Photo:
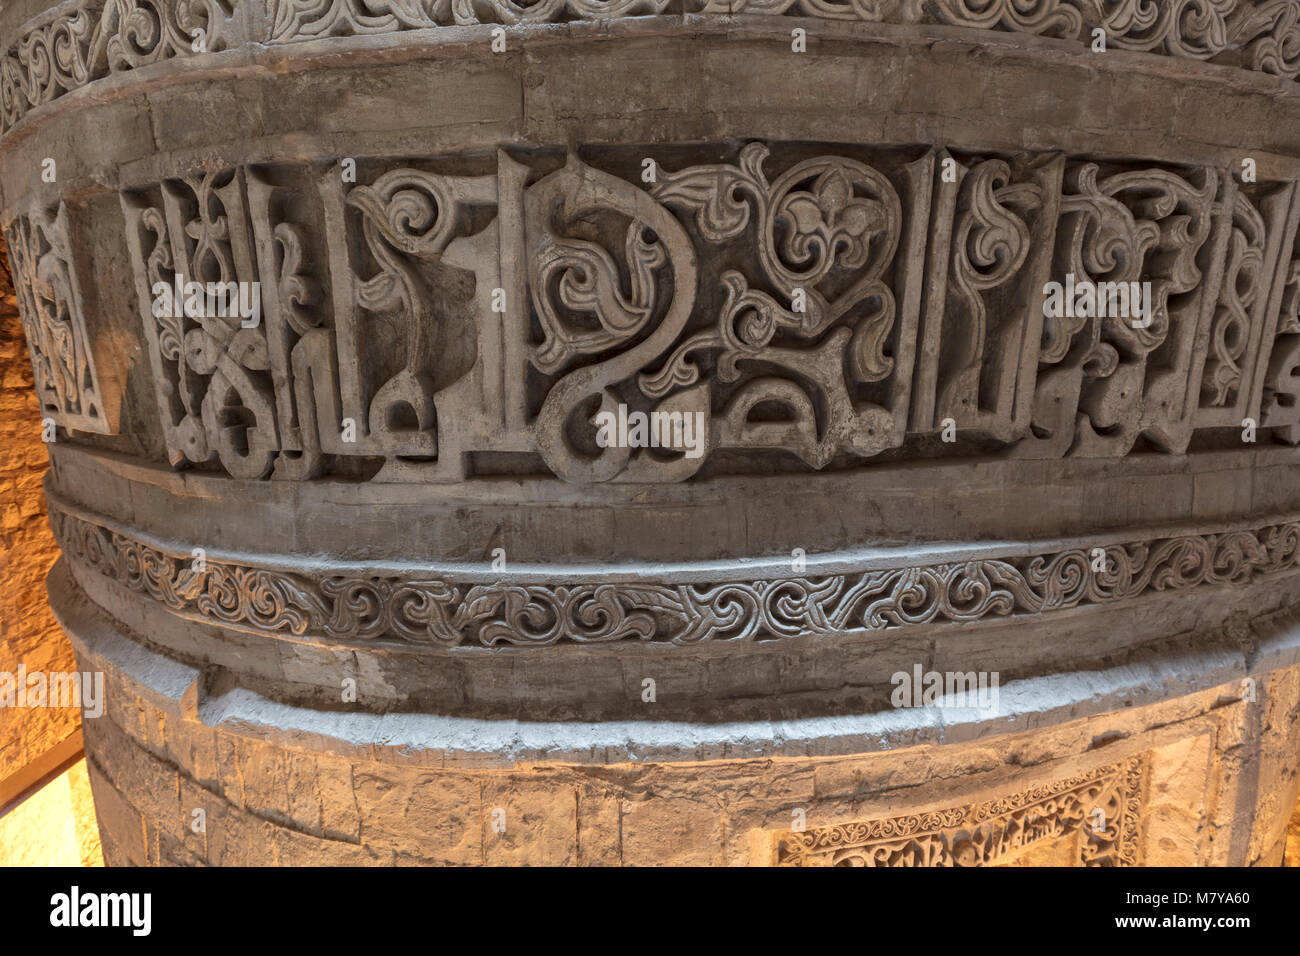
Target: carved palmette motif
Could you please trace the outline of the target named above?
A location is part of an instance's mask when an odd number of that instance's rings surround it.
[[[611,157],[609,172],[574,155],[478,158],[451,175],[426,162],[370,162],[354,177],[271,165],[193,173],[123,194],[141,311],[171,460],[220,467],[238,477],[308,478],[336,471],[386,481],[457,481],[483,473],[550,474],[575,483],[686,480],[722,456],[729,462],[784,460],[813,469],[852,464],[905,445],[911,435],[968,436],[1015,457],[1122,457],[1139,443],[1181,454],[1196,429],[1262,426],[1291,441],[1295,292],[1292,245],[1300,212],[1293,183],[1239,184],[1216,168],[1105,166],[1052,153],[1004,157],[915,150],[863,151],[749,143],[713,163],[654,162],[654,177],[643,183]],[[159,317],[151,290],[174,279],[260,285],[265,322],[243,329],[238,320]]]
[[[737,164],[698,166],[664,174],[651,191],[658,200],[688,216],[705,245],[755,250],[748,271],[724,269],[713,278],[715,295],[701,298],[718,317],[677,344],[664,364],[639,378],[643,392],[658,398],[677,385],[697,389],[703,367],[713,366],[716,394],[724,396],[711,437],[717,447],[788,449],[812,467],[822,467],[839,454],[871,455],[903,442],[918,308],[917,263],[920,237],[904,223],[923,220],[928,199],[924,191],[932,169],[932,155],[901,165],[893,179],[860,161],[832,156],[802,160],[769,180],[767,146],[752,144],[742,149]],[[764,406],[781,411],[773,420],[754,417],[753,411]]]
[[[96,363],[95,346],[86,324],[81,288],[70,251],[68,210],[61,202],[56,208],[35,208],[29,215],[16,218],[6,231],[6,240],[23,329],[32,361],[41,415],[66,428],[87,432],[110,434],[116,431],[118,411],[117,383],[111,378],[101,378],[100,365],[109,373],[114,372],[111,362]]]
[[[1142,812],[1146,799],[1149,756],[1141,754],[1042,785],[978,803],[917,814],[843,823],[771,834],[771,864],[785,866],[901,867],[914,866],[951,867],[1013,865],[1028,851],[1054,844],[1062,851],[1054,861],[1061,865],[1094,866],[1134,866],[1139,860]]]
[[[187,550],[159,548],[93,521],[54,509],[51,520],[61,549],[76,563],[187,616],[264,631],[348,640],[382,640],[424,645],[540,646],[561,643],[599,643],[630,639],[683,645],[720,640],[743,641],[846,634],[1023,615],[1040,615],[1083,606],[1112,604],[1150,593],[1254,583],[1293,573],[1300,565],[1300,524],[1295,521],[1236,532],[1156,538],[1106,546],[1101,569],[1091,547],[1022,555],[894,567],[857,573],[764,580],[742,579],[695,583],[653,581],[567,584],[457,581],[441,575],[383,575],[342,568],[314,573],[211,559],[197,570]]]

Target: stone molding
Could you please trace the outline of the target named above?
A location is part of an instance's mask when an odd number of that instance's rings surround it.
[[[1237,692],[1243,659],[1193,689],[1186,660],[1152,673],[1119,667],[1113,675],[1136,696],[1107,697],[1096,683],[1069,686],[1084,695],[1044,724],[1041,690],[1017,699],[1030,707],[999,727],[926,724],[927,733],[885,732],[874,723],[906,714],[750,725],[685,723],[452,720],[429,714],[351,714],[287,707],[237,687],[211,696],[202,672],[141,648],[68,593],[64,567],[51,577],[61,616],[83,666],[105,671],[110,711],[86,728],[97,775],[95,794],[110,865],[347,863],[440,862],[773,864],[773,834],[789,834],[793,811],[805,816],[808,834],[934,816],[932,809],[985,808],[985,829],[963,827],[970,836],[1026,833],[1027,842],[990,862],[1080,866],[1084,841],[1095,826],[1131,852],[1137,865],[1277,865],[1288,803],[1254,799],[1256,771],[1272,793],[1294,786],[1278,758],[1262,758],[1255,724],[1281,728],[1297,697],[1293,630],[1286,660],[1271,660],[1258,676],[1266,713],[1257,719]],[[483,822],[505,797],[514,813],[543,814],[549,836],[557,810],[576,838],[512,843],[495,839]],[[1219,751],[1257,755],[1215,786],[1196,772],[1213,764]],[[1066,814],[1036,816],[1038,795],[1063,794]],[[194,835],[186,824],[194,806],[208,809],[209,835]],[[1106,771],[1146,767],[1140,789]],[[1089,716],[1102,713],[1111,732],[1099,741]],[[1094,862],[1127,864],[1111,854],[1097,854]],[[688,838],[665,842],[663,832],[684,833]],[[944,835],[963,851],[961,832]],[[254,759],[272,770],[251,774]],[[1138,818],[1111,811],[1131,806]]]
[[[1087,48],[1099,29],[1114,48],[1199,60],[1210,60],[1295,80],[1300,72],[1300,0],[1034,0],[1028,4],[1011,0],[977,3],[966,0],[682,0],[550,0],[524,5],[507,0],[269,0],[265,5],[237,0],[71,0],[33,18],[4,40],[0,69],[0,137],[33,110],[106,77],[178,58],[326,38],[367,37],[452,26],[487,25],[515,26],[644,17],[783,15],[789,17],[999,31],[1051,38]]]
[[[886,753],[916,746],[981,741],[1113,714],[1129,715],[1151,706],[1203,720],[1217,702],[1240,704],[1240,688],[1247,677],[1262,685],[1300,665],[1300,606],[1261,619],[1250,640],[1191,650],[1168,645],[1163,653],[1096,670],[1088,681],[1076,681],[1054,673],[1013,681],[1002,687],[996,708],[949,707],[905,708],[832,715],[760,716],[705,722],[642,714],[641,718],[580,720],[539,716],[456,715],[396,709],[381,713],[321,709],[266,696],[258,690],[205,680],[203,664],[184,662],[142,644],[82,592],[66,560],[52,570],[49,581],[57,617],[78,652],[106,669],[109,681],[123,675],[147,685],[150,700],[172,713],[234,728],[282,746],[298,746],[348,757],[375,754],[380,760],[405,759],[424,766],[503,769],[553,761],[593,764],[628,761],[692,762],[736,758],[778,758]],[[1119,750],[1130,756],[1134,750],[1117,740]]]
[[[1300,568],[1300,518],[1226,533],[1176,535],[1093,548],[1087,544],[1008,556],[875,569],[844,575],[679,582],[645,579],[618,582],[520,583],[498,579],[473,582],[431,572],[372,573],[342,564],[306,571],[192,555],[186,547],[157,548],[117,529],[54,506],[50,517],[60,549],[70,560],[184,616],[266,633],[350,641],[390,641],[446,647],[465,644],[527,646],[631,640],[689,645],[711,640],[758,640],[812,636],[832,636],[942,622],[967,623],[990,617],[1045,614],[1090,604],[1113,604],[1133,600],[1148,592],[1248,584],[1284,576]]]

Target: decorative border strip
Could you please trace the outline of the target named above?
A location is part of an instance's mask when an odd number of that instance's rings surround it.
[[[541,646],[567,642],[586,644],[632,639],[685,645],[711,640],[753,640],[840,635],[939,622],[966,623],[989,617],[1034,615],[1092,604],[1113,604],[1152,591],[1186,590],[1205,585],[1244,585],[1300,569],[1300,519],[1249,530],[1167,537],[1108,546],[820,576],[707,583],[488,584],[354,572],[312,574],[207,560],[158,549],[100,524],[51,508],[51,524],[63,553],[80,564],[185,616],[269,632],[344,640],[385,640],[426,645]]]
[[[685,13],[696,15],[781,15],[845,21],[932,24],[1037,35],[1092,45],[1098,29],[1115,48],[1203,60],[1229,55],[1245,68],[1295,79],[1300,72],[1300,0],[949,0],[685,0]],[[451,25],[545,23],[655,15],[666,12],[668,0],[541,0],[526,6],[510,0],[268,0],[270,44],[334,37],[379,35]]]
[[[784,831],[773,834],[774,864],[782,866],[985,866],[1016,855],[1039,841],[1086,834],[1079,847],[1079,864],[1086,866],[1137,866],[1142,808],[1145,802],[1149,755],[1144,753],[1063,779],[984,802],[926,813],[833,825],[800,831]]]
[[[333,37],[378,35],[455,25],[495,24],[512,25],[578,21],[597,21],[662,14],[669,7],[669,0],[536,0],[530,3],[517,3],[512,0],[267,0],[269,25],[268,42],[277,43]]]

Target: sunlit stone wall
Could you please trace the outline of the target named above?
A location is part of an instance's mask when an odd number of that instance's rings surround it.
[[[59,628],[46,602],[44,578],[59,554],[49,529],[41,481],[48,461],[30,363],[13,288],[6,269],[0,271],[0,444],[0,603],[0,669],[16,682],[19,675],[67,672],[76,668],[71,646]],[[68,756],[59,747],[76,734],[80,716],[74,707],[24,707],[16,698],[0,704],[0,803],[6,802]],[[36,764],[35,777],[24,772]],[[39,767],[45,757],[54,762]]]

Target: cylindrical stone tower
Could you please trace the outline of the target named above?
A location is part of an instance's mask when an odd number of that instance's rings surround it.
[[[107,705],[84,729],[106,858],[111,864],[352,863],[890,865],[1277,864],[1300,776],[1300,0],[993,0],[68,0],[26,0],[0,10],[0,208],[51,454],[45,494],[62,556],[47,585],[82,670],[105,674]]]

